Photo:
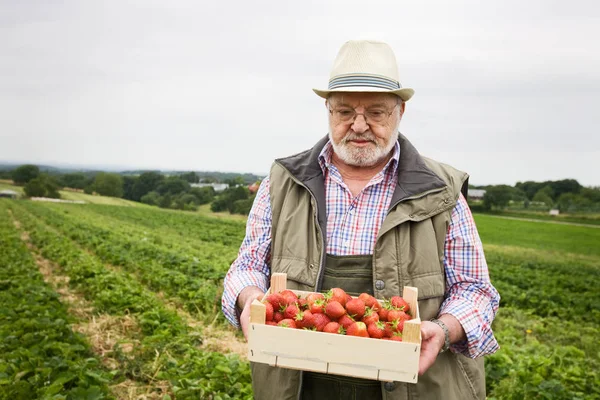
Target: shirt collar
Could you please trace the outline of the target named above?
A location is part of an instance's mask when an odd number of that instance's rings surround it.
[[[333,152],[333,147],[330,139],[327,142],[321,151],[318,157],[319,164],[322,170],[324,175],[331,165],[331,161]],[[400,148],[399,143],[400,142],[396,141],[393,151],[392,157],[384,167],[382,173],[392,177],[396,176],[400,153]]]

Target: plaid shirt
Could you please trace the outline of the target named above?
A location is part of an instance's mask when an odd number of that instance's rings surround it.
[[[467,340],[453,345],[451,349],[473,358],[493,353],[499,348],[490,327],[499,306],[499,294],[491,284],[481,242],[469,208],[462,193],[452,213],[452,219],[446,235],[444,264],[447,290],[439,314],[451,314],[461,323],[466,333]],[[319,162],[324,175],[327,217],[327,253],[334,255],[357,255],[372,254],[378,232],[385,218],[397,180],[397,168],[400,152],[399,143],[395,147],[393,156],[386,165],[365,187],[355,198],[344,182],[338,169],[331,163],[332,146],[329,141],[319,155]],[[256,286],[265,292],[269,288],[270,266],[271,232],[272,217],[269,194],[269,177],[262,181],[247,222],[246,234],[237,258],[231,266],[224,280],[224,293],[222,299],[222,310],[232,326],[239,327],[239,316],[236,306],[238,295],[246,286]]]

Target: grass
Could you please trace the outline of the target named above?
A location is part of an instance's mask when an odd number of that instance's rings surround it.
[[[198,209],[197,213],[201,215],[206,216],[231,220],[237,221],[241,221],[246,222],[248,217],[244,215],[235,214],[231,214],[228,212],[213,212],[210,208],[210,204],[204,204],[206,205],[201,205]]]
[[[96,195],[91,195],[83,193],[66,191],[60,191],[61,198],[65,200],[82,201],[93,204],[95,204],[125,206],[146,207],[150,207],[145,204],[124,199],[104,196]]]
[[[572,253],[587,256],[595,256],[600,257],[600,229],[593,227],[575,226],[559,224],[543,223],[505,219],[482,214],[475,214],[475,220],[483,243],[542,250],[549,253],[557,254],[564,253],[568,254]]]

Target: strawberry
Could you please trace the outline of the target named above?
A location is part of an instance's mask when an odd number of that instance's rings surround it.
[[[297,315],[299,312],[299,308],[294,304],[289,304],[285,309],[284,314],[284,318],[287,319],[295,319]]]
[[[409,317],[404,311],[393,309],[394,310],[390,310],[387,317],[388,321],[402,320],[406,320],[410,319],[410,315]]]
[[[346,334],[349,336],[369,337],[369,334],[366,325],[362,322],[358,321],[360,322],[356,322],[348,327],[347,330]]]
[[[402,297],[398,296],[394,296],[390,299],[390,303],[396,308],[405,312],[408,312],[410,308],[409,305]]]
[[[266,304],[265,302],[266,312],[266,321],[273,321],[274,313],[274,309],[272,304],[267,302]]]
[[[324,300],[324,295],[321,293],[310,293],[306,298],[308,304],[310,308],[316,300]]]
[[[357,297],[362,300],[364,300],[363,301],[367,307],[370,307],[377,311],[382,308],[381,307],[381,306],[377,299],[371,295],[367,293],[362,293]]]
[[[363,316],[362,320],[367,326],[371,324],[371,323],[378,322],[380,318],[378,313],[374,309],[370,307],[366,307],[364,316]]]
[[[353,316],[356,320],[362,319],[365,313],[365,304],[363,300],[357,299],[352,299],[346,303],[346,307],[347,313]]]
[[[351,296],[352,295],[347,294],[346,295],[346,303],[351,300],[354,298]]]
[[[314,314],[320,314],[324,313],[325,304],[325,300],[323,299],[318,299],[314,301],[312,305],[310,305],[309,310]]]
[[[277,326],[277,323],[274,321],[266,321],[266,325],[275,326]]]
[[[399,333],[394,333],[390,338],[390,340],[397,341],[402,341],[402,335]]]
[[[329,322],[323,329],[323,332],[328,333],[341,334],[341,330],[345,329],[339,323],[335,322],[331,321],[333,322]]]
[[[351,325],[356,322],[352,317],[347,314],[344,314],[343,316],[338,319],[338,323],[344,327],[346,329]]]
[[[272,293],[267,296],[267,301],[272,304],[274,310],[280,310],[281,306],[285,304],[285,301],[282,295],[278,293]]]
[[[298,301],[298,297],[295,293],[288,289],[284,290],[279,293],[283,298],[286,305],[294,304]]]
[[[381,321],[388,321],[388,314],[390,310],[391,306],[386,300],[378,312],[378,316],[379,315]]]
[[[297,326],[304,328],[310,328],[314,327],[314,315],[308,310],[307,310],[299,312],[296,316],[295,319]]]
[[[278,326],[288,328],[296,329],[296,325],[293,319],[283,319],[276,325]]]
[[[368,333],[371,338],[383,338],[385,335],[385,331],[386,323],[382,322],[377,321],[377,322],[370,324],[367,329]]]
[[[273,316],[273,321],[278,323],[279,322],[284,319],[284,317],[283,312],[279,311],[276,311]]]
[[[302,310],[307,310],[308,308],[308,303],[306,299],[304,298],[299,298],[297,303],[299,308]]]
[[[405,319],[397,319],[390,322],[391,325],[393,330],[396,332],[402,332],[403,330]]]
[[[385,325],[384,330],[384,335],[386,338],[390,338],[392,337],[394,333],[394,329],[391,323],[387,322],[384,322]]]
[[[335,301],[339,302],[342,306],[345,306],[347,295],[345,291],[343,289],[339,288],[333,288],[329,291],[328,291],[325,297],[328,301]]]
[[[338,301],[332,300],[330,300],[327,304],[325,308],[325,314],[331,318],[336,320],[345,314],[346,312],[342,304],[341,305]]]
[[[322,331],[324,328],[331,320],[327,315],[323,314],[313,314],[314,318],[314,325],[317,331]]]

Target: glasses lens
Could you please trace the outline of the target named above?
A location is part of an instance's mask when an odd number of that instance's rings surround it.
[[[353,119],[355,115],[355,111],[353,109],[341,108],[339,109],[334,110],[334,115],[336,119],[337,120],[343,122],[347,122]]]
[[[368,120],[375,122],[380,122],[384,121],[387,115],[387,114],[384,110],[378,109],[374,109],[372,110],[366,110],[365,112],[365,116],[366,116]]]

